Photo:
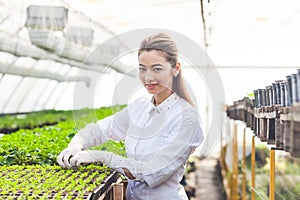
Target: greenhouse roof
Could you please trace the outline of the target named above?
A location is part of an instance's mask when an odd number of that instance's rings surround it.
[[[57,0],[53,1],[35,0],[20,0],[16,1],[0,0],[0,91],[3,95],[0,99],[0,113],[9,113],[28,112],[49,109],[71,109],[76,108],[72,101],[74,87],[89,88],[82,96],[88,96],[88,92],[97,90],[99,82],[110,81],[106,86],[100,89],[102,93],[111,94],[108,84],[117,84],[119,79],[125,75],[131,77],[135,76],[136,56],[136,46],[132,46],[120,36],[124,33],[138,29],[165,29],[175,31],[188,37],[197,44],[207,50],[215,65],[221,68],[241,68],[252,67],[269,69],[271,67],[295,69],[299,63],[300,33],[299,14],[300,3],[295,0],[257,1],[247,1],[229,0],[225,1],[165,0],[148,1],[144,0]],[[110,104],[111,100],[105,101],[100,98],[97,104],[93,103],[78,105],[80,107],[106,105]],[[142,37],[136,34],[137,45]]]

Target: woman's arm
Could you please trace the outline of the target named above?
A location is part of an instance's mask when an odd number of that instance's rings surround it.
[[[110,139],[117,140],[121,140],[125,138],[125,134],[128,128],[128,117],[127,110],[126,108],[112,116],[110,116],[102,120],[100,120],[96,123],[92,123],[88,124],[85,128],[81,129],[72,139],[69,144],[67,148],[62,151],[57,157],[57,161],[59,165],[65,168],[71,168],[72,166],[70,162],[70,158],[74,157],[78,154],[83,150],[93,146],[99,145]],[[93,159],[88,157],[84,160],[90,161],[86,159],[88,158],[92,160]]]
[[[96,122],[97,123],[90,123],[84,128],[79,131],[73,138],[70,143],[70,145],[75,144],[81,144],[83,149],[86,149],[90,147],[99,145],[109,140],[110,139],[118,141],[123,140],[125,139],[127,128],[128,130],[128,122],[129,124],[128,117],[127,108],[124,108],[124,109],[117,113],[111,116],[105,118]]]

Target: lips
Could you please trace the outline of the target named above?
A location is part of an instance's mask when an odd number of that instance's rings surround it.
[[[145,86],[148,90],[152,90],[155,89],[156,86],[158,86],[158,84],[145,84]]]

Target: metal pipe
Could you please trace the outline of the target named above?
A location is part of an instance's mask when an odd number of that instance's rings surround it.
[[[262,142],[266,142],[267,141],[268,129],[267,125],[268,123],[268,119],[263,115],[260,119],[260,139]],[[261,99],[262,111],[261,109],[262,114],[265,114],[267,110],[266,103],[267,105],[266,90],[267,89],[262,89],[261,92]]]
[[[300,101],[300,70],[298,67],[296,75],[297,85],[296,91],[298,102]]]
[[[291,77],[291,81],[292,85],[291,83],[292,91],[292,98],[293,98],[292,100],[293,104],[299,102],[298,96],[297,91],[298,93],[298,87],[297,82],[298,82],[296,74],[292,74]]]
[[[291,75],[287,75],[289,76],[286,76],[287,80],[287,91],[288,95],[287,98],[288,96],[287,101],[287,105],[290,106],[293,104],[293,100],[292,85],[292,79]]]
[[[258,102],[257,100],[258,105],[257,103],[258,108],[262,106],[262,89],[258,89],[257,92],[257,98]]]
[[[273,93],[272,91],[273,95],[272,93],[273,99],[272,97],[273,101],[273,104],[277,104],[277,90],[276,83],[272,83],[272,89]]]
[[[258,100],[259,102],[258,97],[258,90],[254,90],[254,107],[258,108],[259,106],[258,107],[259,103]]]
[[[287,82],[286,81],[278,83],[280,84],[280,93],[281,105],[282,107],[286,107],[287,105],[287,95],[288,97],[287,90]]]
[[[275,143],[277,148],[283,148],[282,138],[281,123],[279,116],[279,112],[281,104],[281,95],[280,82],[282,82],[282,80],[276,80],[275,83],[274,87],[276,88],[275,99],[276,97],[275,108],[276,113],[275,124]]]
[[[272,86],[266,86],[266,88],[267,94],[266,92],[267,98],[267,105],[270,106],[274,104],[273,101],[273,93]]]
[[[262,89],[261,92],[261,96],[262,94],[261,99],[261,106],[266,106],[267,104],[267,98],[266,93],[266,89]]]
[[[279,104],[280,106],[281,102],[281,93],[280,86],[280,82],[283,82],[280,80],[275,81],[276,85],[275,84],[276,90],[276,103],[274,104]]]
[[[269,117],[268,120],[267,126],[268,126],[267,143],[270,144],[275,144],[275,117],[277,116],[273,116],[273,117]],[[275,109],[273,99],[273,85],[268,85],[270,86],[266,86],[267,94],[269,100],[268,105],[268,111],[270,116],[273,114]]]

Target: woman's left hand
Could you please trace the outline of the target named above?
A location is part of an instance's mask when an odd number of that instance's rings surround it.
[[[114,154],[110,152],[101,151],[97,150],[84,150],[79,152],[76,155],[70,159],[70,163],[71,167],[75,167],[80,165],[83,164],[87,164],[100,162],[109,167],[112,157]]]
[[[73,168],[74,167],[78,166],[84,163],[88,164],[91,163],[95,163],[100,162],[107,166],[108,167],[113,169],[122,174],[126,176],[130,179],[135,179],[135,176],[126,168],[133,168],[130,166],[132,166],[130,162],[125,158],[115,154],[111,152],[95,150],[85,150],[79,152],[73,157],[70,160],[70,164]]]

